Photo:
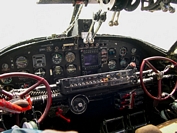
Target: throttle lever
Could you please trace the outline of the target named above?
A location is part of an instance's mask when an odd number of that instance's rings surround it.
[[[93,35],[91,34],[94,27],[96,21],[99,21],[101,12],[103,11],[101,10],[100,9],[97,13],[93,14],[93,20],[88,32],[86,36],[83,40],[83,41],[85,44],[89,43],[89,39],[91,40],[93,38]],[[90,38],[91,38],[91,39],[90,39]]]
[[[170,3],[167,3],[161,2],[160,5],[162,11],[165,12],[169,11],[170,13],[174,13],[175,12],[175,8],[170,5]]]
[[[99,23],[95,31],[92,36],[92,37],[89,38],[89,43],[94,43],[94,39],[96,35],[96,34],[100,28],[103,22],[105,22],[106,18],[106,13],[108,12],[102,12],[104,13],[100,14],[99,19]]]
[[[113,26],[113,22],[116,14],[116,12],[115,10],[112,16],[112,18],[109,22],[109,26]]]
[[[115,26],[119,25],[118,20],[120,15],[120,11],[118,11],[115,19],[114,24]]]
[[[114,26],[112,25],[117,26],[119,24],[118,21],[120,15],[120,11],[114,11],[112,18],[109,22],[109,26]]]

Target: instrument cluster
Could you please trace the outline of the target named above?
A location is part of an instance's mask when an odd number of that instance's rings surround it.
[[[96,41],[92,44],[84,44],[82,38],[71,38],[48,40],[32,44],[17,47],[3,53],[0,60],[1,64],[1,70],[0,68],[1,73],[20,71],[32,73],[45,78],[50,84],[54,84],[59,79],[71,77],[75,77],[79,76],[99,73],[104,72],[114,71],[127,69],[130,63],[130,62],[134,62],[138,69],[140,64],[143,57],[143,55],[141,50],[136,43],[123,41],[116,38],[103,38],[99,37],[94,39]],[[16,80],[10,79],[2,79],[1,82],[6,85],[14,83],[17,85]],[[20,87],[24,85],[24,82],[20,82]],[[22,81],[20,78],[18,80]],[[19,88],[19,82],[18,85]]]

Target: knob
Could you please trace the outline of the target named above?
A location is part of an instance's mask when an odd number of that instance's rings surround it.
[[[83,81],[82,83],[83,87],[85,84]]]
[[[70,87],[73,87],[73,84],[70,84]]]
[[[77,87],[77,84],[74,84],[74,87]]]
[[[106,75],[107,78],[111,78],[111,76],[110,75]]]
[[[89,84],[92,84],[92,81],[89,81]]]

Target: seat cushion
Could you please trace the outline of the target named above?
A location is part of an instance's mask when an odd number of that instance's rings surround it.
[[[148,125],[141,127],[137,129],[136,129],[135,133],[162,133],[157,127],[151,124],[148,124]]]

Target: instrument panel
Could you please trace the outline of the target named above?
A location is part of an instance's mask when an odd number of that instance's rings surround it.
[[[112,37],[99,37],[95,38],[95,42],[92,44],[84,44],[82,38],[70,38],[60,39],[56,39],[43,41],[36,43],[19,46],[9,50],[1,53],[1,57],[0,61],[2,64],[0,69],[1,73],[20,71],[32,73],[45,78],[50,84],[54,84],[59,79],[86,75],[100,73],[127,69],[130,63],[130,62],[134,62],[139,70],[139,66],[143,58],[148,54],[142,50],[142,46],[134,41],[126,41],[129,39],[124,39]],[[9,80],[4,80],[4,79],[0,81],[4,84],[11,84],[13,81],[13,79]],[[23,82],[20,83],[23,84]]]

